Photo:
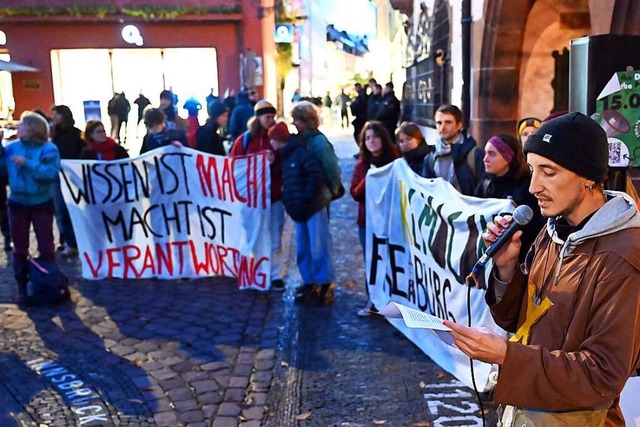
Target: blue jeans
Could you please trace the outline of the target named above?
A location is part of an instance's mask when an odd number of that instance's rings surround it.
[[[366,269],[366,226],[358,226],[358,234],[360,243],[362,247],[363,253],[363,257],[365,274],[365,278],[366,278],[368,273]],[[367,296],[369,297],[369,289],[365,279],[365,288]]]
[[[314,284],[327,284],[335,281],[336,277],[332,253],[332,242],[329,225],[328,209],[322,209],[304,222],[295,222],[296,241],[297,251],[297,264],[304,283],[305,285]]]
[[[285,214],[284,206],[282,201],[272,202],[271,207],[271,281],[281,279],[280,271],[284,258],[284,254],[282,246],[282,236],[285,217],[284,212]]]
[[[67,185],[59,181],[58,184],[52,186],[52,193],[54,205],[56,223],[62,240],[67,247],[77,248],[77,242],[68,210],[61,191],[61,185]]]

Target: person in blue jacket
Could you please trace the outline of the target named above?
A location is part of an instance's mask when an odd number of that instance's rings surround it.
[[[254,115],[254,108],[250,102],[248,93],[245,91],[240,91],[237,96],[236,105],[232,112],[230,117],[228,130],[232,141],[235,141],[239,135],[248,130],[248,122]]]
[[[27,261],[29,253],[30,229],[32,225],[37,241],[40,258],[56,266],[53,230],[54,208],[52,197],[52,187],[57,184],[57,179],[60,169],[60,155],[57,146],[49,140],[49,125],[43,117],[29,110],[22,114],[17,131],[18,140],[8,145],[0,153],[0,173],[7,173],[10,191],[8,206],[11,236],[14,245],[13,254],[13,266],[15,278],[18,285],[19,295],[22,301],[26,300],[27,274]]]

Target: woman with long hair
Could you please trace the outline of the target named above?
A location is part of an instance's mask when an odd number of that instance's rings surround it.
[[[355,166],[350,189],[350,192],[354,200],[358,202],[358,212],[357,221],[359,238],[364,254],[366,250],[365,205],[365,183],[368,170],[373,167],[380,167],[392,162],[401,156],[396,146],[392,141],[387,129],[379,121],[368,121],[364,126],[361,132],[360,139],[360,151]],[[369,316],[371,312],[376,311],[369,296],[368,286],[366,289],[368,298],[367,304],[356,313],[360,316]]]

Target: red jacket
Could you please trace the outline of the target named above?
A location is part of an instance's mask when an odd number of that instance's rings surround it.
[[[357,224],[360,226],[365,226],[366,213],[365,210],[365,181],[366,175],[372,164],[377,167],[380,167],[392,162],[401,156],[394,144],[391,151],[391,152],[386,158],[380,157],[372,159],[371,163],[368,162],[360,156],[356,162],[352,178],[350,193],[354,200],[358,202],[358,211]]]
[[[244,133],[240,134],[233,144],[229,154],[230,157],[242,156],[243,155],[259,153],[263,151],[268,151],[274,156],[274,160],[270,163],[271,181],[271,202],[273,203],[282,200],[282,194],[283,183],[282,174],[282,161],[279,155],[272,148],[269,141],[270,141],[266,131],[264,131],[261,136],[250,138],[246,151],[243,150],[243,137]]]

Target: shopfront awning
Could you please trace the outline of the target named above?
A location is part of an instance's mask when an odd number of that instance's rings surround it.
[[[40,71],[39,69],[29,66],[13,61],[8,61],[0,60],[0,71],[19,72],[35,72]]]

